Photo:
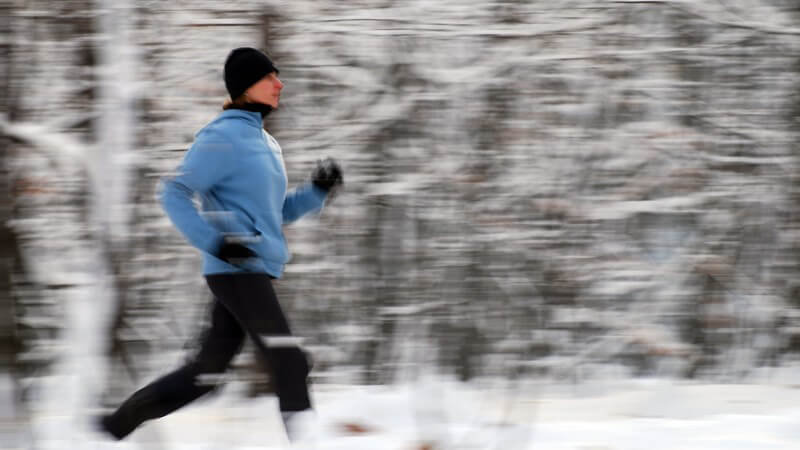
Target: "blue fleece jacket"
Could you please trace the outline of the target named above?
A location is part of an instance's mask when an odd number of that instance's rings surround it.
[[[262,127],[261,113],[233,109],[225,111],[197,133],[195,141],[185,156],[177,175],[164,181],[161,193],[162,205],[172,221],[192,245],[204,252],[204,274],[247,272],[261,272],[279,278],[290,256],[281,226],[294,221],[308,213],[322,208],[327,193],[310,183],[288,192],[287,177],[280,146]],[[213,256],[225,236],[235,237],[258,255],[239,266],[232,265]],[[200,198],[200,210],[194,205],[195,194]]]

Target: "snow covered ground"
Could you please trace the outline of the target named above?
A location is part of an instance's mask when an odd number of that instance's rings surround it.
[[[800,388],[788,385],[754,384],[704,384],[663,380],[636,380],[573,385],[531,384],[525,387],[498,383],[421,382],[412,385],[384,387],[317,385],[314,392],[316,404],[323,424],[323,438],[316,448],[325,450],[500,449],[506,450],[555,449],[595,450],[649,449],[711,450],[716,449],[800,449]],[[88,429],[79,443],[55,439],[38,443],[35,448],[50,449],[132,450],[137,449],[201,450],[222,449],[246,450],[287,448],[274,398],[245,399],[232,384],[221,395],[199,402],[172,415],[142,427],[125,442],[111,442]],[[36,417],[35,428],[45,427],[50,430],[73,423],[76,419],[52,414],[41,414]],[[3,449],[22,448],[6,442],[0,442]],[[5,423],[2,429],[11,430],[13,424]]]

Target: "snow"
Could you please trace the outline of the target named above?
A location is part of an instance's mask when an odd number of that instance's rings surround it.
[[[381,450],[413,450],[428,442],[435,449],[512,449],[516,450],[549,449],[667,450],[794,449],[800,445],[800,390],[796,386],[773,384],[708,384],[659,379],[632,379],[574,385],[523,381],[517,385],[501,380],[461,383],[441,378],[424,377],[416,383],[391,386],[315,385],[313,395],[322,429],[316,449]],[[41,443],[41,449],[194,449],[266,450],[288,448],[277,411],[277,403],[273,397],[243,398],[234,381],[217,396],[200,401],[162,419],[146,424],[123,442],[113,442],[88,428],[80,442],[67,442],[54,438]],[[54,413],[38,415],[33,423],[40,427],[67,426],[77,420]],[[4,420],[1,429],[9,430],[13,424]]]

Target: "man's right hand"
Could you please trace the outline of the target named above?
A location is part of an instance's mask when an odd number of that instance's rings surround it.
[[[219,247],[215,255],[218,258],[234,265],[241,263],[245,259],[257,257],[257,254],[247,247],[238,243],[232,242],[226,242],[224,239],[222,243]]]

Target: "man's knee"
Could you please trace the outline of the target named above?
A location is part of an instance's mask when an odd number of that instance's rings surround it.
[[[228,360],[216,359],[204,359],[192,362],[190,365],[194,374],[195,384],[198,386],[207,386],[212,388],[227,382],[230,375],[226,371],[228,364]]]

